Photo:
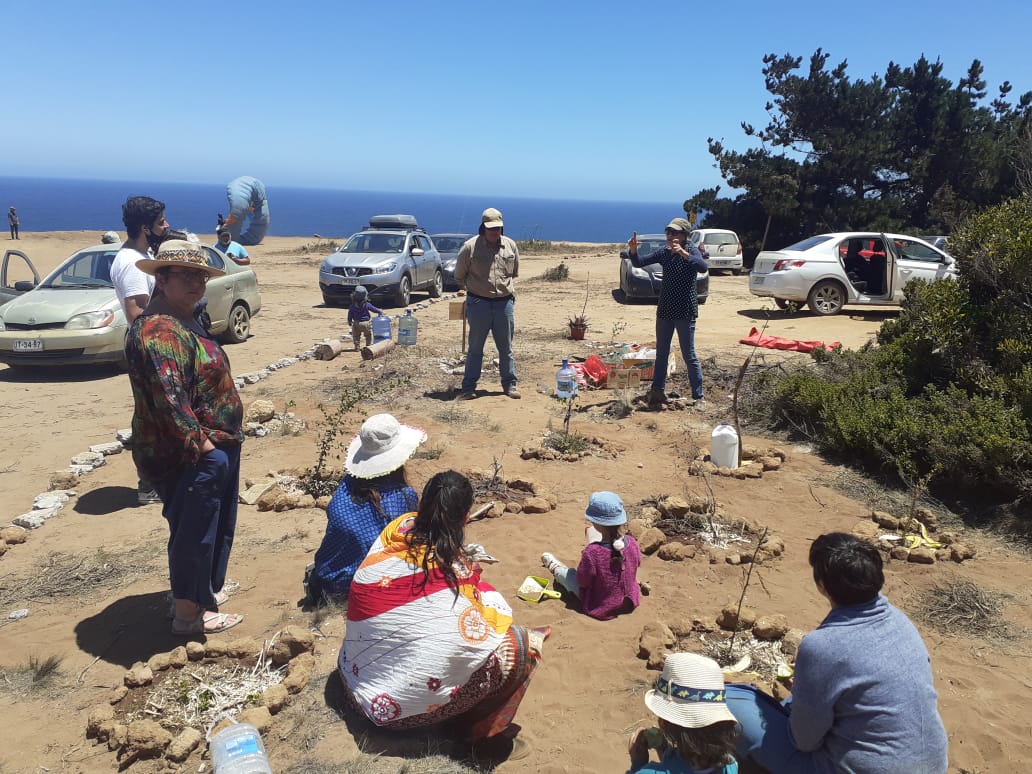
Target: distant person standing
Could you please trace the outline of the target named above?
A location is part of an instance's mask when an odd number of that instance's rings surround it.
[[[696,279],[698,274],[708,269],[705,259],[694,246],[685,244],[692,226],[685,218],[674,218],[665,229],[667,246],[639,259],[637,233],[633,234],[628,243],[628,253],[633,265],[639,268],[657,263],[663,266],[664,273],[656,315],[656,359],[652,384],[646,398],[649,408],[658,408],[667,401],[665,387],[673,335],[676,330],[696,406],[702,406],[704,399],[703,376],[700,362],[695,352],[694,340],[698,310]]]
[[[250,265],[250,260],[249,255],[243,246],[232,240],[232,235],[228,228],[222,227],[217,231],[218,248],[232,260],[239,265]]]
[[[466,315],[469,327],[469,342],[464,374],[460,389],[460,399],[471,399],[477,397],[475,392],[482,370],[483,349],[490,332],[498,351],[501,385],[505,395],[514,399],[520,399],[512,347],[514,332],[514,281],[519,271],[519,255],[516,243],[504,234],[502,213],[493,207],[484,210],[478,236],[467,241],[458,252],[455,270],[455,281],[467,290]]]
[[[365,346],[369,347],[372,343],[372,314],[382,314],[382,310],[369,303],[367,289],[360,285],[354,289],[348,311],[348,319],[354,344],[355,351],[359,351],[361,339],[364,335]]]
[[[114,258],[110,271],[110,276],[118,299],[123,308],[128,330],[147,307],[154,289],[154,277],[145,273],[137,267],[137,261],[151,258],[169,230],[164,203],[146,196],[130,197],[123,206],[122,215],[128,238]],[[138,483],[137,501],[141,505],[161,502],[159,495],[150,483],[141,479]]]
[[[19,232],[19,220],[14,205],[9,208],[8,216],[12,241],[13,240],[20,239]]]

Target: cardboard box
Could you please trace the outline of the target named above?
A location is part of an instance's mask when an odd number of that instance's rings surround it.
[[[633,389],[639,386],[641,379],[641,373],[638,369],[628,368],[619,368],[608,371],[606,387],[613,389]]]
[[[640,380],[650,380],[654,377],[655,364],[655,360],[649,359],[623,358],[623,368],[633,370],[639,373]]]

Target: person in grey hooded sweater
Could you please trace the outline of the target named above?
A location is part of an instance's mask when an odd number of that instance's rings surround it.
[[[914,624],[880,593],[884,581],[882,557],[876,547],[844,532],[820,535],[811,546],[809,558],[818,591],[829,600],[832,609],[816,630],[804,636],[798,650],[791,698],[782,704],[751,686],[728,684],[726,704],[739,722],[738,761],[751,759],[773,774],[944,774],[948,765],[948,739],[939,714],[928,652]]]

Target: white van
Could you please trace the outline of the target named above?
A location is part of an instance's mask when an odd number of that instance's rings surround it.
[[[715,270],[727,270],[737,275],[744,274],[743,255],[741,243],[737,234],[733,231],[722,229],[710,229],[705,228],[694,230],[690,236],[691,243],[700,250],[706,260],[711,272]]]

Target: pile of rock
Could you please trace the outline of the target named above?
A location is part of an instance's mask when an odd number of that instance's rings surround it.
[[[560,461],[575,462],[585,457],[602,456],[617,459],[625,448],[610,441],[596,437],[584,437],[583,440],[588,447],[581,451],[562,452],[542,445],[534,447],[523,447],[520,453],[521,459],[536,459],[548,461]]]
[[[755,554],[755,563],[767,563],[782,555],[785,549],[784,541],[778,536],[768,533],[758,550],[749,550],[744,543],[736,542],[720,545],[715,544],[709,529],[710,522],[716,528],[718,536],[729,532],[731,521],[724,512],[721,503],[712,503],[708,498],[698,494],[693,494],[687,497],[668,496],[654,505],[645,505],[636,517],[628,520],[628,532],[636,539],[643,554],[653,554],[666,561],[704,560],[710,564],[724,563],[736,565],[752,562]],[[745,539],[755,540],[762,530],[740,521],[734,528]],[[695,523],[700,525],[693,537],[686,541],[685,528]],[[670,527],[674,524],[679,525],[676,534]]]
[[[185,668],[189,663],[227,659],[253,660],[261,653],[274,664],[287,667],[283,681],[264,689],[255,705],[242,710],[236,717],[237,722],[250,723],[264,734],[270,729],[273,716],[289,704],[290,696],[300,692],[309,682],[315,667],[313,634],[298,626],[289,626],[263,645],[256,640],[245,638],[226,643],[216,642],[203,643],[192,641],[169,652],[155,654],[147,662],[134,664],[124,675],[123,684],[114,690],[106,703],[95,706],[89,713],[85,737],[106,743],[110,750],[117,751],[121,769],[136,759],[162,757],[170,763],[184,763],[205,739],[201,729],[185,726],[174,735],[154,719],[129,720],[117,708],[133,690],[148,690],[154,682],[156,673]],[[226,718],[211,729],[212,736],[234,721]]]
[[[273,402],[265,399],[259,399],[252,402],[245,410],[243,425],[244,435],[254,437],[264,437],[270,435],[299,435],[306,427],[304,421],[296,417],[293,412],[278,413]]]
[[[742,448],[742,466],[735,469],[717,466],[712,461],[709,449],[702,449],[688,465],[687,470],[690,475],[716,475],[741,479],[756,479],[761,478],[765,472],[778,471],[789,459],[787,452],[779,447],[771,447],[764,449],[745,444]]]
[[[875,545],[892,559],[919,564],[933,564],[939,561],[952,561],[958,563],[971,559],[977,554],[975,548],[962,540],[957,532],[939,530],[938,520],[934,512],[925,507],[917,507],[911,516],[898,517],[883,511],[872,511],[869,519],[857,522],[852,529],[853,534]]]

